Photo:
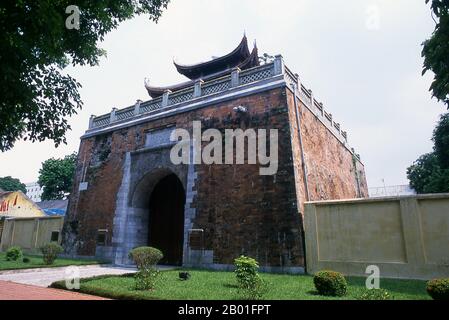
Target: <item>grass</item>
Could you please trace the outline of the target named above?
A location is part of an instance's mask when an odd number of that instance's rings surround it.
[[[24,263],[22,259],[20,259],[17,261],[6,261],[6,253],[0,253],[0,271],[5,270],[27,269],[36,268],[41,268],[58,267],[76,265],[88,265],[101,263],[101,261],[93,260],[81,259],[77,259],[57,258],[53,265],[45,265],[43,261],[42,256],[34,255],[25,255],[23,256],[30,259],[29,263]]]
[[[176,300],[235,300],[239,298],[235,277],[232,272],[225,272],[194,270],[190,270],[191,276],[190,280],[184,281],[178,279],[179,270],[162,271],[162,273],[155,290],[151,291],[134,291],[134,279],[132,275],[112,276],[103,276],[85,279],[81,280],[80,292],[86,293],[109,298],[134,300],[149,299]],[[346,300],[353,300],[359,298],[365,287],[365,278],[348,277],[348,294],[343,297],[326,297],[318,295],[315,290],[312,276],[304,275],[292,275],[262,274],[262,278],[269,284],[269,290],[263,299],[278,300],[325,300],[329,299]],[[426,281],[411,280],[381,279],[381,288],[388,290],[393,299],[408,300],[417,300],[430,299],[426,292]],[[65,282],[54,282],[53,287],[65,289]]]

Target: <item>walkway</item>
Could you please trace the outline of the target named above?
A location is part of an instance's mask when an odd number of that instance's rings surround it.
[[[102,275],[118,275],[128,273],[132,273],[137,270],[134,268],[129,268],[117,267],[109,265],[89,265],[91,266],[67,267],[48,268],[36,269],[19,270],[7,271],[0,271],[0,281],[9,281],[17,283],[32,285],[43,287],[47,287],[54,282],[66,279],[66,277],[70,277],[74,275],[73,270],[79,270],[79,278],[85,278]]]
[[[35,286],[4,281],[0,281],[0,300],[107,300],[107,299],[99,297],[61,290],[54,289]]]

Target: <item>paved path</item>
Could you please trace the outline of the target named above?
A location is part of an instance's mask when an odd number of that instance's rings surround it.
[[[73,267],[60,267],[56,268],[29,269],[27,270],[1,271],[0,274],[0,281],[9,281],[17,283],[25,284],[43,287],[48,287],[51,283],[65,279],[69,274],[69,276],[73,275]],[[95,265],[89,266],[79,266],[78,269],[80,278],[85,278],[102,275],[118,275],[128,273],[132,273],[137,270],[133,268],[128,268],[118,267],[107,265],[105,266]],[[2,290],[0,287],[0,295]]]
[[[99,297],[61,290],[54,289],[16,283],[4,281],[0,281],[0,300],[108,300],[103,298]]]

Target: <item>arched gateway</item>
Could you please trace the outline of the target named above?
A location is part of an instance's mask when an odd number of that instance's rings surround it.
[[[170,174],[159,181],[154,188],[149,198],[149,226],[148,245],[159,249],[163,252],[164,257],[161,263],[172,265],[182,265],[183,249],[185,191],[181,182],[175,174]]]

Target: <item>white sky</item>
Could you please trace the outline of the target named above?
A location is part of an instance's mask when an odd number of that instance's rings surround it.
[[[439,115],[446,110],[444,105],[432,100],[428,91],[431,81],[431,74],[422,77],[421,43],[433,32],[434,24],[424,0],[245,0],[173,0],[157,25],[143,16],[127,22],[109,34],[101,45],[108,53],[107,58],[102,59],[99,66],[69,68],[68,72],[84,85],[81,92],[85,104],[83,110],[69,120],[72,130],[67,135],[67,144],[55,149],[51,141],[40,143],[18,142],[11,151],[0,153],[0,176],[11,175],[26,183],[37,180],[41,163],[51,157],[61,157],[79,149],[79,138],[86,129],[90,115],[107,113],[114,107],[122,108],[134,104],[136,99],[149,100],[143,84],[144,77],[149,77],[153,85],[173,84],[185,79],[176,72],[172,62],[173,57],[180,63],[191,63],[228,53],[238,44],[245,30],[250,41],[257,39],[259,53],[282,54],[289,68],[298,73],[306,86],[312,89],[316,98],[324,103],[325,107],[349,134],[349,142],[361,156],[365,166],[369,187],[381,186],[384,178],[387,185],[406,184],[406,168],[420,155],[432,150],[431,134]]]

